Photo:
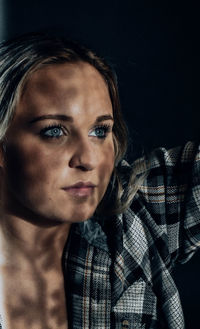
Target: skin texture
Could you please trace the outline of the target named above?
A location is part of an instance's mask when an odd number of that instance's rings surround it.
[[[99,73],[89,64],[81,63],[77,64],[52,65],[33,73],[26,86],[25,91],[17,107],[16,115],[7,134],[5,161],[6,190],[6,202],[11,212],[16,212],[15,207],[25,208],[21,216],[26,216],[26,212],[33,212],[29,216],[36,214],[49,220],[65,222],[73,222],[88,219],[94,212],[105,192],[113,169],[114,157],[114,149],[112,133],[109,133],[106,139],[100,139],[90,132],[97,117],[101,115],[112,114],[112,106],[106,85]],[[74,198],[64,191],[63,187],[69,186],[80,181],[89,181],[97,185],[89,198]],[[40,134],[41,129],[54,123],[64,125],[66,135],[59,138],[49,139],[42,138]],[[42,120],[30,125],[30,121],[39,116],[49,114],[59,114],[73,116],[73,123],[60,120]],[[103,122],[111,125],[114,123],[110,120]]]
[[[65,306],[64,286],[61,262],[62,253],[72,223],[86,220],[93,215],[107,188],[112,172],[114,164],[114,147],[112,129],[113,124],[112,115],[112,107],[107,87],[103,79],[96,69],[84,62],[60,64],[46,66],[32,74],[27,81],[23,93],[17,106],[15,116],[7,132],[4,148],[1,149],[0,166],[1,181],[0,226],[0,302],[0,312],[6,324],[5,328],[23,329],[27,328],[34,329],[67,328],[67,317]],[[93,183],[95,186],[88,195],[77,194],[73,195],[64,189],[80,181]],[[99,123],[95,123],[96,119],[102,115],[111,116]],[[71,116],[71,121],[66,120],[66,116]],[[42,116],[49,116],[42,119],[37,119]],[[15,280],[13,280],[13,272],[15,272]],[[109,125],[106,129],[101,126]],[[59,115],[63,117],[51,118]],[[58,136],[53,138],[48,136]]]

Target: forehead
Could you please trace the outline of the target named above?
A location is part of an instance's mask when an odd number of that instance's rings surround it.
[[[93,66],[88,63],[79,61],[81,62],[71,63],[53,64],[45,65],[29,75],[26,84],[25,91],[30,88],[38,89],[36,90],[43,92],[49,91],[49,87],[56,86],[58,83],[58,87],[67,86],[65,85],[73,83],[74,85],[82,83],[84,86],[86,81],[84,81],[85,78],[89,79],[87,83],[93,82],[94,83],[106,87],[105,81],[101,75]]]
[[[54,64],[45,66],[34,72],[27,79],[20,101],[20,108],[24,110],[24,106],[35,110],[49,107],[49,111],[57,106],[60,110],[66,108],[66,104],[69,110],[74,103],[77,103],[85,108],[95,106],[104,109],[112,108],[108,88],[102,76],[94,67],[87,63],[83,62],[79,62],[75,63]]]

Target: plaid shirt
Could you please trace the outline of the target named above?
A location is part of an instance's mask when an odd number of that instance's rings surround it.
[[[200,244],[200,179],[199,175],[200,157],[197,146],[189,141],[185,146],[170,150],[160,148],[154,151],[147,165],[149,173],[133,199],[130,207],[122,215],[110,217],[101,222],[94,217],[89,220],[86,227],[84,223],[74,224],[66,247],[64,261],[64,274],[66,282],[66,289],[69,323],[69,328],[78,329],[92,329],[115,328],[127,329],[184,328],[184,320],[178,292],[171,274],[174,265],[178,262],[184,263],[191,257]],[[129,172],[129,166],[124,163],[123,172]]]

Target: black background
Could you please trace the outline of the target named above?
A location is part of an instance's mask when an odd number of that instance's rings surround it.
[[[41,1],[34,1],[0,0],[1,39],[6,39],[20,33],[39,30],[56,30],[87,45],[110,62],[117,72],[122,108],[129,129],[133,147],[132,158],[139,156],[143,149],[148,151],[159,146],[171,147],[199,137],[199,46],[199,34],[200,30],[198,1],[130,1],[104,1],[55,1],[49,0]],[[200,308],[199,298],[200,294],[200,254],[197,254],[188,264],[179,266],[175,273],[175,279],[180,290],[186,321],[186,329],[200,329],[198,312]]]

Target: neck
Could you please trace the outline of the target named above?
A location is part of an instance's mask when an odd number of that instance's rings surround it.
[[[70,223],[58,224],[54,226],[42,227],[13,215],[3,214],[0,219],[0,311],[3,321],[7,324],[6,328],[13,328],[13,322],[15,328],[27,328],[27,323],[30,328],[36,327],[32,324],[36,324],[37,328],[55,328],[59,322],[60,324],[59,328],[63,329],[67,328],[66,302],[65,298],[63,272],[61,260],[64,246],[68,236],[70,228]],[[13,315],[13,309],[21,310],[17,317]],[[57,310],[52,315],[52,307]],[[33,310],[37,316],[33,318]]]
[[[70,229],[70,223],[57,223],[56,225],[48,226],[40,226],[36,223],[31,222],[18,217],[14,215],[4,213],[1,217],[0,224],[0,254],[2,257],[1,263],[9,265],[9,262],[18,262],[20,258],[23,262],[23,258],[29,259],[32,262],[40,256],[42,255],[47,258],[53,260],[56,266],[60,263],[61,265],[61,260],[64,247],[68,237]]]

